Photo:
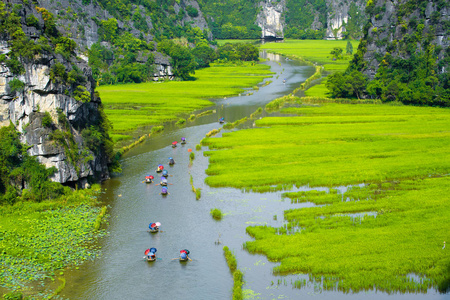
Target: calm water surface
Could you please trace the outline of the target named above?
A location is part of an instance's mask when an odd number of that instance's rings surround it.
[[[201,151],[195,151],[195,147],[208,131],[219,128],[218,118],[222,117],[231,122],[249,115],[275,98],[288,94],[313,73],[313,68],[291,60],[287,61],[281,56],[263,53],[262,57],[271,58],[266,62],[276,74],[270,79],[272,83],[250,94],[216,101],[216,113],[200,118],[183,128],[168,124],[162,134],[154,136],[128,153],[122,160],[123,174],[107,181],[103,185],[102,201],[109,206],[110,219],[107,228],[109,235],[100,241],[103,251],[98,259],[66,274],[67,280],[66,287],[60,296],[71,299],[230,299],[233,281],[224,257],[222,247],[226,244],[236,255],[239,269],[243,270],[245,282],[244,289],[251,291],[249,299],[354,299],[449,299],[450,297],[432,291],[427,294],[398,294],[388,295],[384,293],[368,292],[349,294],[322,291],[312,283],[301,289],[293,289],[290,282],[308,277],[303,275],[273,276],[271,270],[278,264],[269,262],[263,255],[251,255],[242,248],[243,243],[251,239],[244,231],[247,226],[257,224],[279,226],[283,224],[283,211],[290,208],[311,206],[307,204],[291,204],[282,200],[279,193],[255,194],[229,188],[210,188],[204,184],[205,170],[208,165],[208,158],[203,156]],[[154,170],[160,162],[169,170],[169,194],[166,198],[160,195],[161,187],[141,182],[148,173],[159,179]],[[144,250],[151,247],[157,248],[158,261],[150,263],[143,260]],[[193,261],[184,263],[171,259],[178,257],[180,249],[190,249]],[[153,234],[147,232],[149,222],[162,222],[161,232]],[[225,215],[221,221],[214,221],[210,215],[211,208],[219,208]],[[201,200],[196,200],[190,185],[190,174],[194,180],[194,187],[203,189]],[[172,141],[180,141],[181,137],[186,137],[188,144],[170,148]],[[190,165],[188,148],[192,148],[196,155],[194,162]],[[168,157],[173,157],[177,163],[173,166],[168,166]]]

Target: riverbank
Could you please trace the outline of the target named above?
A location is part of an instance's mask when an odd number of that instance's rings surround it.
[[[154,82],[106,86],[97,87],[105,107],[105,111],[113,127],[112,136],[115,142],[123,140],[128,140],[124,145],[131,144],[132,132],[139,127],[161,125],[165,122],[186,118],[193,111],[208,107],[214,104],[210,99],[227,97],[244,93],[244,89],[254,87],[265,79],[274,75],[267,65],[250,62],[238,62],[240,63],[213,64],[208,68],[197,70],[195,76],[195,80],[189,81],[176,81]]]
[[[450,281],[447,270],[450,263],[442,242],[450,238],[444,218],[450,211],[450,204],[445,200],[450,181],[450,163],[449,144],[450,113],[449,109],[371,104],[347,104],[327,103],[318,99],[297,98],[297,107],[282,108],[280,112],[298,117],[266,117],[255,122],[256,128],[224,133],[221,138],[207,138],[202,142],[212,150],[204,153],[210,157],[206,183],[216,187],[234,187],[247,190],[264,191],[276,185],[285,189],[306,186],[319,188],[309,193],[284,194],[295,202],[315,202],[315,207],[287,210],[284,214],[286,225],[276,228],[262,226],[248,227],[247,232],[257,240],[244,244],[248,252],[265,254],[270,261],[282,262],[273,271],[277,274],[310,273],[310,281],[326,290],[356,291],[374,289],[389,292],[425,292],[429,289],[446,290]],[[292,285],[301,288],[304,284],[296,283]]]
[[[276,42],[265,43],[260,46],[260,49],[279,54],[284,55],[288,58],[307,62],[315,66],[321,66],[322,68],[313,79],[316,83],[310,88],[312,82],[306,82],[301,89],[304,90],[308,88],[305,93],[305,96],[314,97],[327,97],[328,90],[325,86],[326,78],[318,80],[322,75],[322,71],[327,74],[345,70],[353,56],[346,54],[347,43],[350,42],[354,53],[355,53],[360,41],[350,40],[352,41],[338,40],[299,40],[285,39],[282,43]],[[341,48],[343,51],[342,57],[333,60],[333,56],[329,53],[335,48]]]

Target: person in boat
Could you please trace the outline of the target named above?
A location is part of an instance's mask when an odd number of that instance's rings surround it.
[[[166,177],[166,179],[169,175],[167,170],[163,170],[162,173],[162,177]]]
[[[168,182],[167,183],[167,178],[163,176],[162,175],[160,185],[163,186],[167,186]]]
[[[159,228],[156,223],[150,223],[149,226],[149,230],[151,231],[155,231],[159,230]]]
[[[145,178],[145,182],[148,183],[152,183],[152,180],[155,178],[151,175],[147,175]]]
[[[180,251],[180,260],[187,260],[189,259],[188,255],[190,252],[189,250],[185,249],[184,249]]]
[[[174,165],[175,163],[174,159],[171,157],[169,157],[169,165]]]
[[[185,137],[182,137],[181,140],[181,144],[186,144],[186,140]]]
[[[151,248],[147,250],[150,250],[145,252],[147,252],[147,260],[151,260],[152,261],[156,259],[156,255],[157,249],[155,248]]]
[[[177,143],[179,142],[174,141],[172,144],[173,149],[174,148],[177,147]]]
[[[224,117],[221,117],[219,120],[220,123],[224,123]]]
[[[164,168],[163,165],[159,164],[157,168],[156,172],[158,172],[158,173],[163,171]]]
[[[163,195],[167,195],[168,193],[168,191],[166,187],[163,187],[161,191],[162,196]]]

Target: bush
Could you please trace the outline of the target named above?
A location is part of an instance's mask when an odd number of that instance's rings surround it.
[[[14,78],[14,79],[8,82],[8,84],[11,90],[11,93],[14,93],[23,91],[24,87],[25,87],[25,83],[20,80],[16,78]]]
[[[189,16],[193,18],[197,17],[198,15],[198,10],[192,6],[188,5],[186,8],[186,10]]]
[[[49,128],[50,127],[53,125],[53,120],[49,112],[45,112],[43,117],[42,120],[42,126],[45,127]]]

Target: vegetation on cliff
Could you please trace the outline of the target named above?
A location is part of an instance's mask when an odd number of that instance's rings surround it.
[[[253,0],[240,0],[226,1],[204,0],[200,0],[198,1],[203,13],[207,16],[206,18],[210,29],[214,37],[218,39],[259,39],[261,35],[261,28],[257,25],[255,25],[259,1]]]
[[[366,97],[380,99],[385,102],[398,100],[406,104],[442,106],[450,106],[450,76],[448,72],[450,57],[450,49],[444,41],[450,36],[449,17],[443,13],[450,8],[450,4],[445,1],[420,2],[413,0],[404,0],[395,5],[392,11],[386,14],[386,4],[382,1],[369,1],[366,10],[371,20],[364,26],[364,37],[359,46],[358,50],[346,71],[342,73],[338,73],[328,78],[328,86],[333,96],[338,97]],[[369,47],[376,50],[368,52]],[[442,38],[437,37],[438,33]]]

